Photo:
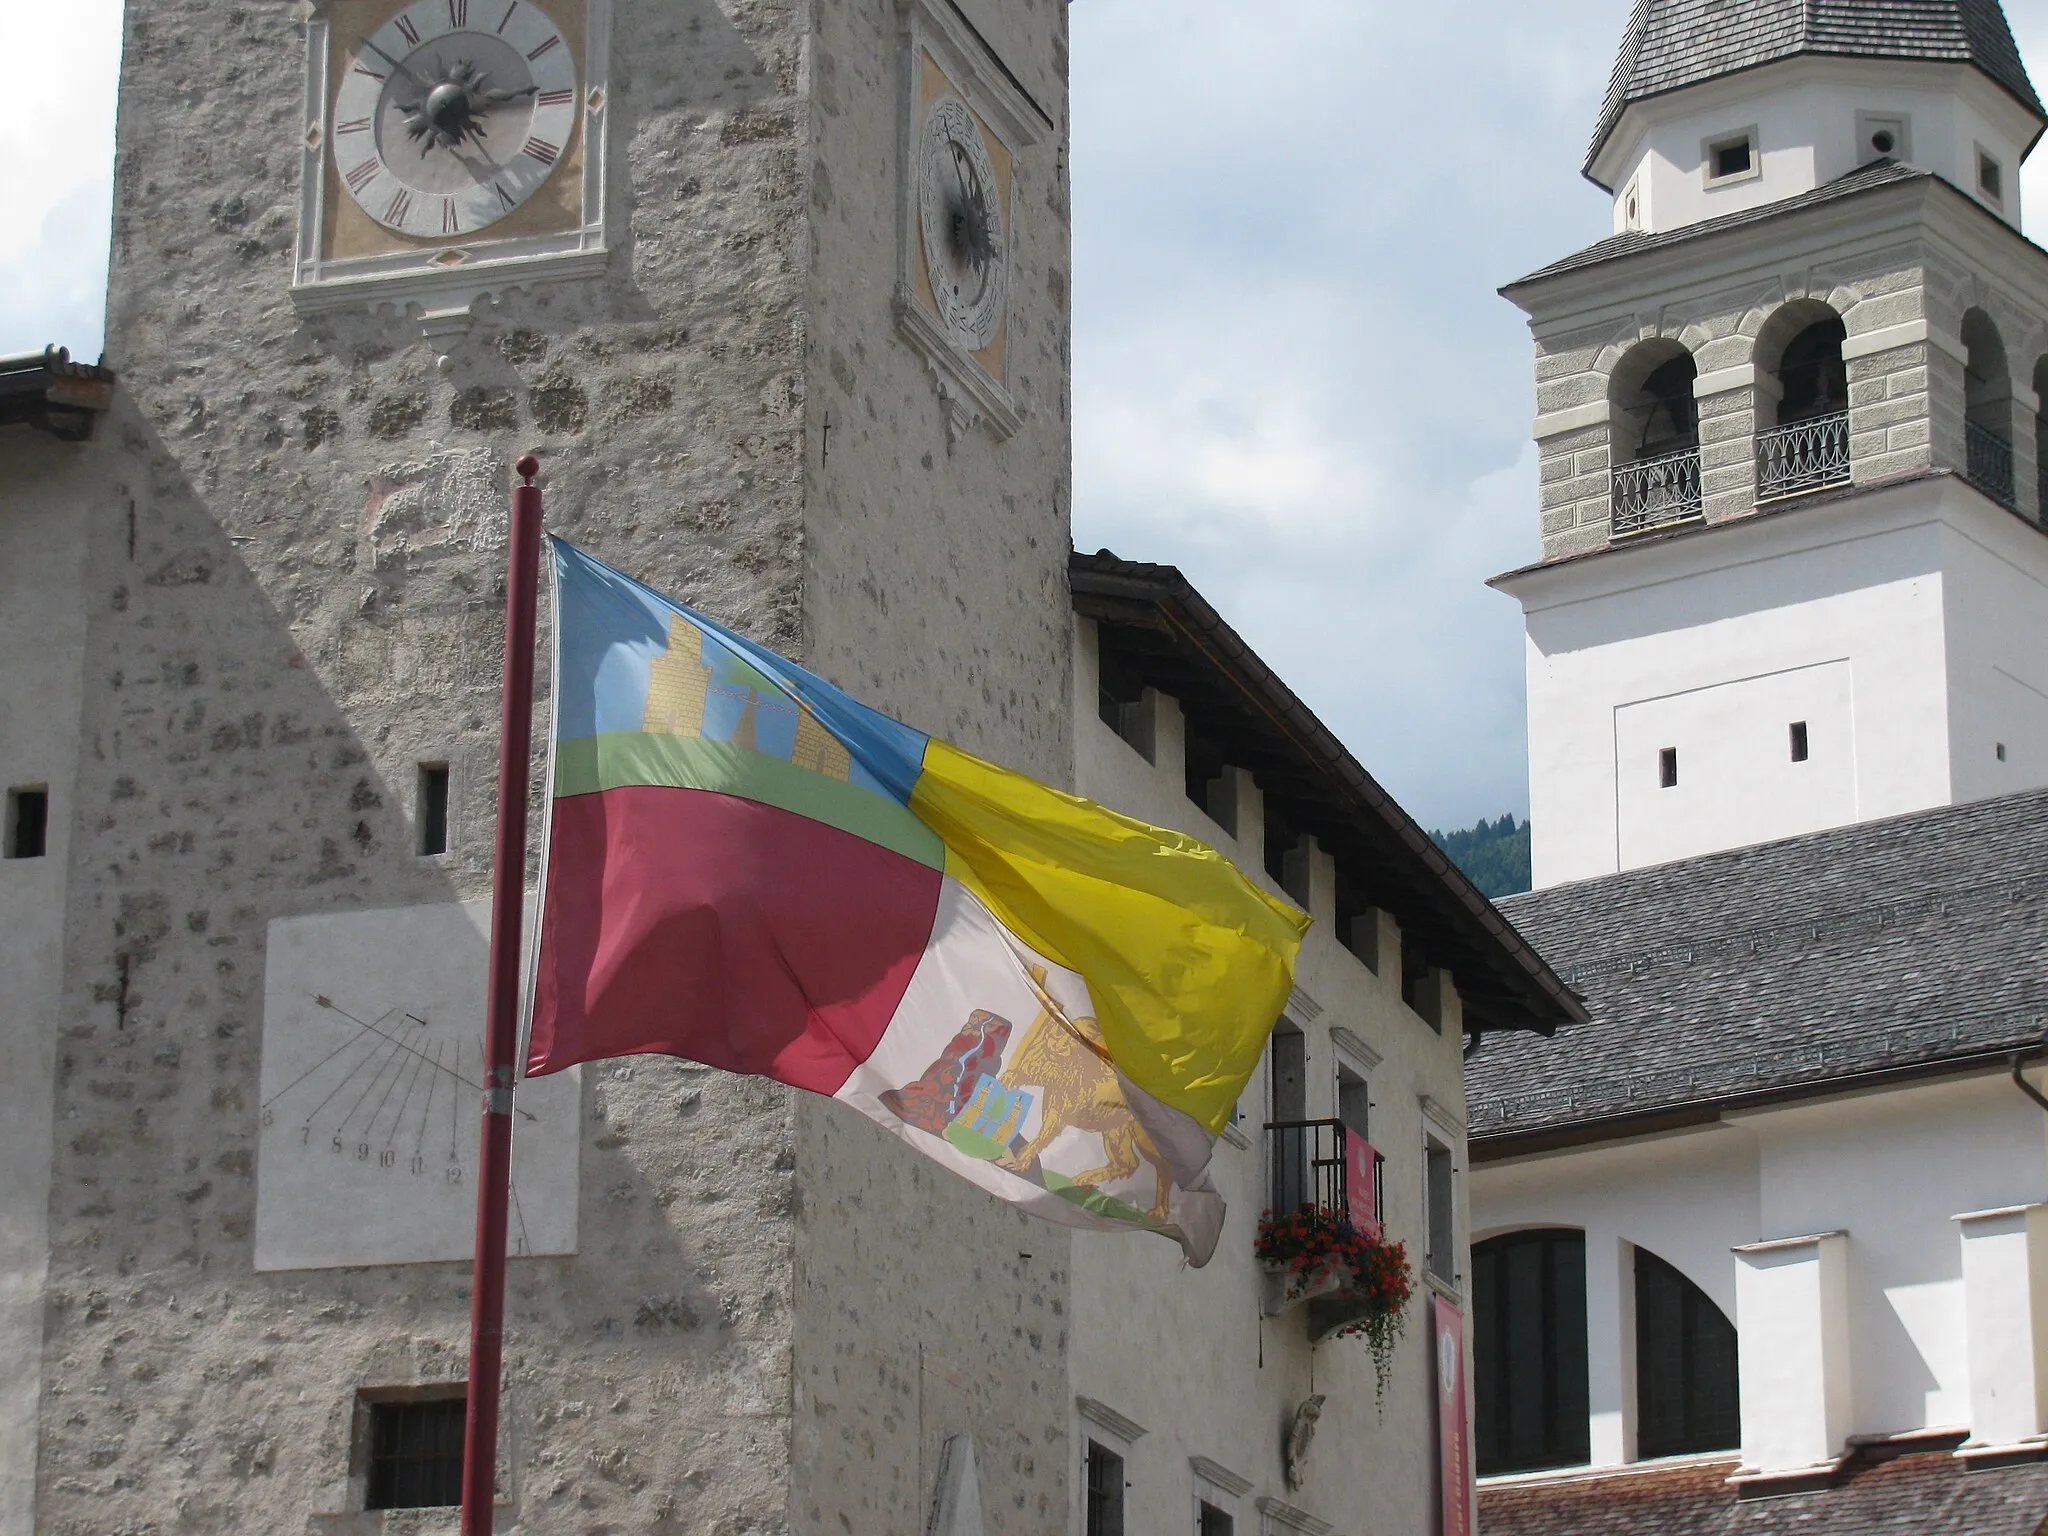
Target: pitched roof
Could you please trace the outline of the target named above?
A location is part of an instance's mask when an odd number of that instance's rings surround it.
[[[2048,1522],[2048,1463],[2036,1461],[1998,1467],[1967,1468],[1951,1454],[1960,1434],[1861,1448],[1829,1487],[1767,1498],[1743,1499],[1727,1482],[1732,1463],[1718,1462],[1526,1484],[1482,1486],[1479,1496],[1480,1525],[1488,1536],[1688,1536],[1762,1536],[1793,1531],[1805,1536],[2035,1536]]]
[[[1999,0],[1636,0],[1585,166],[1587,173],[1630,103],[1799,55],[1822,54],[1972,64],[2040,117],[2048,116],[2029,79]]]
[[[1506,294],[1536,282],[1617,259],[1777,219],[1884,187],[1919,181],[1942,181],[1939,176],[1890,159],[1876,159],[1805,193],[1660,232],[1628,231],[1605,239],[1507,284],[1501,291]],[[1987,218],[1997,217],[1983,209]]]
[[[1191,727],[1222,750],[1228,763],[1254,772],[1272,820],[1316,839],[1339,863],[1340,880],[1358,901],[1392,912],[1404,932],[1404,949],[1452,971],[1471,1032],[1551,1029],[1584,1018],[1580,1004],[1532,947],[1175,567],[1126,561],[1106,551],[1069,557],[1074,611],[1096,621],[1104,655],[1180,704]]]
[[[2048,790],[2036,790],[1625,873],[1503,900],[1502,909],[1584,999],[1593,1022],[1562,1027],[1552,1039],[1491,1038],[1467,1060],[1467,1099],[1473,1145],[1501,1156],[1536,1139],[1621,1134],[1730,1102],[1753,1102],[1837,1090],[1848,1080],[1947,1068],[2041,1045],[2048,1022]]]
[[[45,430],[65,440],[82,440],[90,435],[95,417],[110,406],[116,376],[105,367],[71,362],[69,350],[52,345],[39,352],[0,357],[0,426],[26,425]]]

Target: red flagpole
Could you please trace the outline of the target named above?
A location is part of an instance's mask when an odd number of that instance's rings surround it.
[[[540,464],[529,454],[515,465],[523,483],[512,490],[499,771],[485,1052],[485,1075],[472,1298],[472,1321],[463,1468],[461,1536],[492,1536],[495,1466],[499,1418],[513,1099],[516,1063],[539,561],[543,494],[532,483]]]

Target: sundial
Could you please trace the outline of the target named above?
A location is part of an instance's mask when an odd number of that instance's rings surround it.
[[[488,947],[486,906],[476,902],[277,920],[269,930],[259,1133],[256,1267],[265,1270],[467,1259],[473,1242],[482,1072],[482,1029]],[[515,1105],[513,1188],[508,1248],[514,1256],[575,1251],[580,1095],[575,1072],[519,1084]]]

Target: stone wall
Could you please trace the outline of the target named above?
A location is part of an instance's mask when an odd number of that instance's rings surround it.
[[[274,917],[480,896],[488,864],[508,460],[530,446],[543,456],[551,526],[598,554],[968,745],[1048,773],[1072,761],[1065,734],[1065,196],[1051,133],[1019,181],[1031,208],[1017,338],[1026,431],[1001,449],[977,438],[949,455],[931,386],[890,333],[883,272],[894,262],[894,75],[894,14],[760,0],[617,6],[609,110],[616,224],[609,274],[491,304],[441,368],[413,322],[351,314],[302,324],[287,300],[299,178],[300,27],[282,10],[168,0],[128,15],[108,349],[134,410],[108,448],[126,454],[125,494],[84,511],[84,691],[57,1043],[38,1531],[379,1530],[350,1477],[357,1391],[461,1378],[470,1276],[454,1263],[255,1274],[252,1240],[265,927]],[[948,1424],[975,1428],[994,1524],[1052,1530],[1062,1519],[1065,1240],[942,1179],[832,1106],[794,1107],[784,1090],[650,1058],[585,1074],[579,1253],[513,1262],[507,1342],[506,1523],[538,1531],[912,1529],[929,1491],[931,1444]],[[1064,120],[1064,9],[1043,0],[988,19],[1017,71]],[[416,764],[453,765],[452,851],[414,854]]]
[[[1067,563],[1069,503],[1065,7],[1056,0],[980,1],[963,8],[987,44],[1052,123],[1014,162],[1009,377],[1024,423],[1008,441],[979,426],[951,436],[930,369],[893,320],[902,209],[899,6],[817,6],[810,59],[815,85],[808,167],[811,189],[805,522],[805,626],[813,665],[873,703],[975,752],[1065,785],[1071,776]],[[793,1529],[818,1535],[922,1530],[946,1439],[972,1434],[987,1530],[1049,1536],[1065,1527],[1069,1233],[1022,1215],[943,1172],[837,1105],[802,1101],[796,1110],[799,1185]]]
[[[1557,297],[1517,295],[1533,311],[1537,348],[1537,415],[1543,556],[1552,560],[1606,546],[1611,538],[1610,470],[1634,452],[1609,396],[1635,348],[1658,340],[1681,342],[1696,358],[1703,517],[1709,524],[1750,514],[1760,503],[1754,437],[1777,425],[1775,369],[1787,305],[1824,306],[1845,322],[1853,480],[1859,486],[1934,467],[1965,471],[1963,318],[1972,307],[1987,312],[2001,334],[2013,383],[2011,432],[2019,510],[2036,517],[2037,402],[2029,383],[2048,347],[2048,265],[2007,230],[1951,194],[1929,193],[1873,203],[1862,227],[1820,229],[1794,220],[1666,248],[1656,258],[1604,263],[1596,290],[1583,286],[1592,276],[1558,281]]]

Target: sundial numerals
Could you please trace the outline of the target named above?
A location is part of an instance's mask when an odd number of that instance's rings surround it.
[[[488,946],[485,904],[449,904],[276,919],[270,929],[259,1120],[256,1266],[268,1270],[463,1260],[470,1254],[484,1078],[482,1043]],[[513,1255],[574,1252],[579,1185],[580,1087],[574,1073],[519,1083],[515,1100],[514,1217],[508,1243]]]

